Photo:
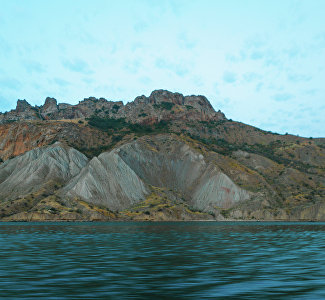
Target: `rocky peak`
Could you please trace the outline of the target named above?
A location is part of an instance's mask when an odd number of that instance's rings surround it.
[[[91,97],[93,96],[86,98],[84,98],[83,102],[96,102],[94,103],[98,102],[98,99],[95,97]]]
[[[179,93],[175,93],[165,90],[154,90],[149,97],[149,102],[153,104],[160,104],[163,102],[170,102],[175,104],[182,105],[184,104],[184,97],[183,95]]]
[[[47,97],[44,104],[41,109],[41,114],[44,118],[45,117],[50,114],[52,114],[58,112],[58,108],[57,101],[55,98]]]
[[[25,112],[27,110],[31,109],[32,107],[25,99],[23,100],[19,100],[17,101],[16,112],[18,113]]]
[[[214,110],[212,106],[208,100],[205,96],[199,95],[197,96],[193,95],[191,96],[185,96],[184,103],[186,105],[192,105],[195,107],[200,108],[204,108],[212,110]]]
[[[55,98],[47,97],[45,101],[45,103],[43,107],[44,108],[53,107],[55,106],[56,108],[57,104],[57,100]]]
[[[144,95],[143,95],[136,97],[133,102],[130,102],[129,105],[132,104],[130,105],[146,104],[150,103],[149,100],[149,98]]]

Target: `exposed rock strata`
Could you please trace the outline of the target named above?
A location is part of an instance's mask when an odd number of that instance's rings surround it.
[[[112,210],[119,210],[127,208],[136,203],[144,200],[149,191],[148,187],[146,185],[128,165],[122,160],[118,154],[119,149],[116,149],[109,153],[104,153],[97,157],[93,158],[87,166],[83,169],[81,173],[64,187],[65,196],[70,197],[79,197],[87,202],[105,206]]]
[[[61,183],[77,175],[87,162],[87,158],[81,153],[72,148],[65,147],[58,143],[57,143],[52,146],[41,148],[37,148],[28,152],[21,156],[19,156],[7,161],[0,165],[0,199],[10,200],[37,191],[43,186],[50,181]]]
[[[108,153],[104,153],[90,161],[89,165],[74,179],[64,189],[69,197],[77,196],[86,201],[105,206],[113,210],[119,210],[124,209],[144,199],[149,192],[151,186],[169,189],[177,193],[196,209],[203,211],[213,211],[217,208],[229,208],[238,202],[250,199],[249,193],[236,186],[229,178],[214,166],[206,163],[202,154],[196,152],[183,142],[166,135],[162,135],[149,139],[143,138],[115,149]]]

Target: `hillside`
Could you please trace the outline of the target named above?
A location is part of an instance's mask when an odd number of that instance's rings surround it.
[[[254,127],[227,119],[223,113],[215,110],[204,96],[188,96],[157,89],[149,97],[141,96],[128,103],[109,101],[105,99],[87,98],[76,105],[60,104],[53,98],[47,98],[43,106],[34,107],[24,100],[18,100],[16,109],[6,113],[0,113],[0,219],[5,220],[199,220],[222,220],[226,219],[247,220],[325,220],[325,139],[314,139],[266,132]]]

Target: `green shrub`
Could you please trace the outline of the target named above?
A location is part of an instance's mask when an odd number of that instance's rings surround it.
[[[175,104],[170,102],[166,102],[164,101],[159,104],[154,104],[154,107],[159,109],[160,107],[160,109],[171,110]]]
[[[116,143],[122,140],[123,136],[119,135],[113,135],[112,138],[112,143]]]
[[[127,126],[127,123],[124,118],[120,118],[116,119],[112,118],[101,118],[97,116],[93,116],[88,119],[88,124],[91,126],[98,128],[102,130],[113,129],[120,129]]]
[[[120,106],[115,104],[114,104],[112,108],[112,112],[116,114],[120,108]]]
[[[230,213],[228,210],[222,210],[220,211],[221,215],[225,218],[228,218]]]

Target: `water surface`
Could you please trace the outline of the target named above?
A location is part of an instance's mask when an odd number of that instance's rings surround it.
[[[325,298],[325,223],[278,223],[256,222],[111,222],[107,223],[0,223],[0,299],[89,299],[93,298],[110,299],[134,298],[139,299],[196,299],[208,298],[219,299],[315,299]]]

